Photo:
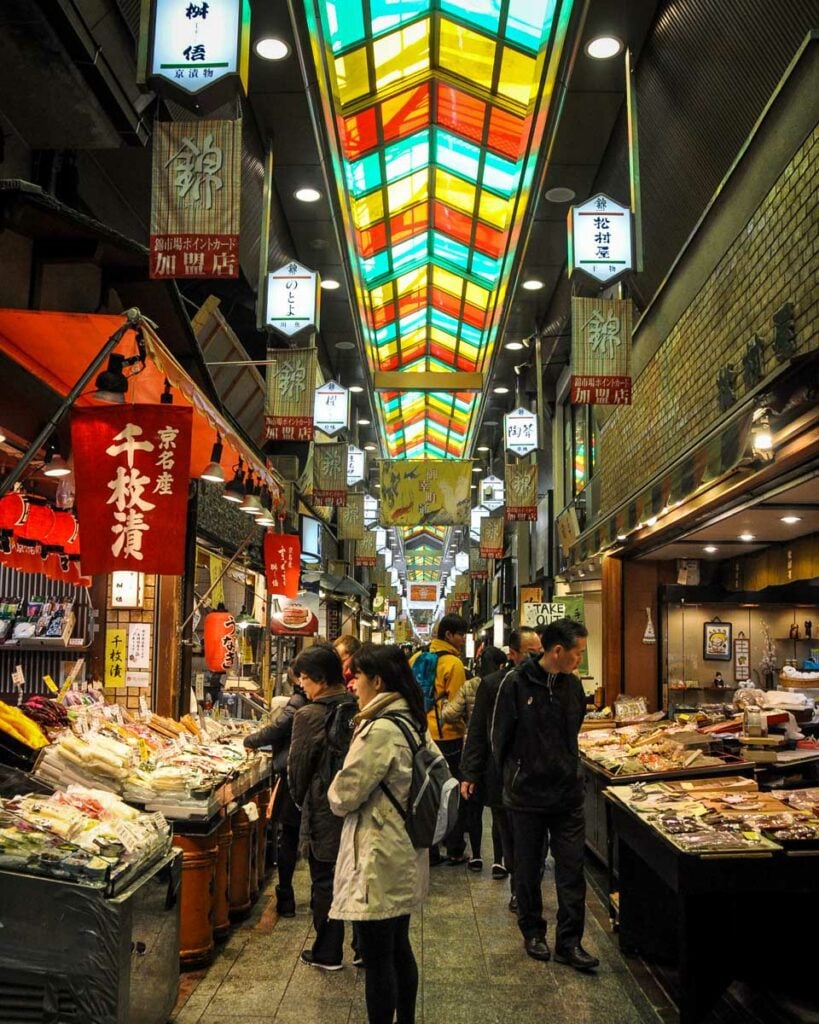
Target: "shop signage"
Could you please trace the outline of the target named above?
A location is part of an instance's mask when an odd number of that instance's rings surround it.
[[[537,450],[538,444],[537,415],[521,406],[504,416],[504,427],[505,449],[519,456],[524,456]]]
[[[370,530],[365,532],[363,538],[356,542],[355,551],[355,566],[377,566],[376,539],[375,532]]]
[[[319,279],[317,273],[309,270],[295,261],[291,262],[269,273],[267,278],[265,314],[265,325],[289,338],[305,328],[319,329]]]
[[[193,409],[166,405],[128,405],[119,407],[74,409],[71,427],[78,514],[82,536],[82,571],[86,576],[136,568],[143,573],[180,575],[184,572],[192,419]]]
[[[313,441],[313,401],[315,386],[317,352],[316,348],[290,349],[267,349],[268,364],[265,417],[265,439],[279,441]]]
[[[424,603],[437,601],[438,592],[438,588],[436,584],[419,584],[411,583],[409,586],[409,599],[410,603]]]
[[[488,578],[488,567],[486,561],[481,555],[477,546],[471,546],[469,552],[469,574],[471,579],[484,580]]]
[[[521,605],[520,618],[520,626],[536,627],[545,626],[558,619],[567,618],[583,623],[585,622],[584,599],[582,595],[568,595],[553,602],[526,602]],[[588,675],[588,652],[584,651],[580,664],[577,670],[578,675]]]
[[[127,670],[149,669],[151,661],[151,636],[152,628],[150,623],[130,623],[127,628],[128,635],[127,642]]]
[[[622,205],[601,193],[590,198],[581,204],[571,207],[568,216],[568,267],[569,277],[576,270],[582,271],[600,283],[606,283],[615,279],[633,268],[632,214],[629,207]]]
[[[615,300],[572,296],[571,403],[575,404],[630,405],[632,389],[631,368],[632,304],[630,300]]]
[[[516,521],[526,521],[537,522],[537,481],[538,471],[537,466],[520,463],[514,463],[506,465],[507,493],[507,501],[505,509],[505,518],[507,522]]]
[[[406,460],[394,461],[382,460],[380,464],[380,488],[381,502],[380,521],[383,526],[465,525],[469,524],[472,471],[472,460]]]
[[[154,123],[149,275],[153,279],[198,278],[237,278],[239,274],[239,244],[241,177],[242,121],[158,122]]]
[[[348,495],[346,480],[347,446],[342,444],[314,444],[312,453],[313,471],[313,499],[317,505],[329,507],[346,506]]]
[[[338,518],[338,540],[361,540],[365,534],[364,517],[364,493],[348,494],[347,505],[339,509]]]
[[[480,527],[480,543],[479,548],[480,556],[484,558],[502,558],[504,546],[504,520],[500,517],[486,517],[481,520]]]
[[[353,486],[364,479],[365,473],[365,452],[353,445],[348,445],[347,486]]]
[[[281,599],[276,601],[276,608],[272,614],[270,624],[271,632],[275,635],[312,635],[318,632],[319,624],[319,598],[318,594],[308,592],[303,594],[296,600]]]
[[[206,667],[211,672],[223,673],[235,668],[237,655],[236,646],[236,624],[233,615],[227,612],[211,612],[205,617],[204,630],[204,648]]]
[[[112,573],[111,590],[111,599],[112,607],[119,608],[142,608],[143,601],[144,574],[140,572],[120,571]]]
[[[480,524],[482,520],[490,515],[489,509],[479,505],[472,509],[470,515],[470,538],[475,541],[478,541],[480,534]]]
[[[504,504],[504,481],[493,475],[489,475],[479,482],[479,503],[491,511],[498,509]]]
[[[347,428],[349,419],[349,392],[334,381],[330,381],[315,390],[314,395],[314,427],[330,436],[334,436]]]
[[[104,683],[105,688],[117,688],[125,686],[126,657],[126,649],[127,645],[125,628],[106,628]]]
[[[270,594],[294,598],[298,596],[301,558],[301,546],[298,535],[268,532],[264,535],[263,550],[267,590]]]

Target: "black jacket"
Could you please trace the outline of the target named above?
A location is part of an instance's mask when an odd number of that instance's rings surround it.
[[[584,691],[578,677],[567,674],[551,674],[544,671],[537,659],[527,660],[502,680],[494,706],[492,725],[492,750],[503,779],[503,805],[510,810],[558,813],[572,809],[583,801],[583,787],[578,748],[578,736],[586,708]]]
[[[483,678],[476,691],[475,702],[463,751],[460,766],[463,779],[479,786],[479,797],[487,806],[499,808],[503,806],[501,777],[491,752],[491,732],[492,712],[501,682],[512,670],[513,666],[506,666]]]
[[[256,749],[268,746],[272,748],[274,757],[273,762],[273,769],[281,774],[286,773],[289,745],[292,731],[293,719],[297,711],[307,703],[307,697],[299,690],[294,690],[287,704],[280,712],[275,721],[264,726],[244,739],[244,746],[250,749]]]

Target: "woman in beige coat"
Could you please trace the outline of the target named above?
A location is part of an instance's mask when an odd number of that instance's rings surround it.
[[[412,752],[399,726],[389,720],[391,715],[400,715],[431,749],[436,749],[428,735],[422,695],[403,652],[396,646],[363,645],[352,657],[360,710],[348,755],[327,792],[331,810],[344,818],[330,918],[357,922],[357,940],[365,968],[365,992],[369,1024],[414,1024],[419,973],[409,940],[410,915],[428,894],[428,851],[413,848],[402,818],[381,785],[386,786],[400,805],[407,806],[412,772]]]

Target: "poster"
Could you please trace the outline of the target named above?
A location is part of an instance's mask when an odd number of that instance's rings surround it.
[[[394,461],[382,460],[380,464],[380,522],[381,526],[468,525],[470,520],[472,469],[472,460],[406,460]]]

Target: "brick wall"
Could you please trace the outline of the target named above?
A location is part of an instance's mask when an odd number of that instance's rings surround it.
[[[773,313],[788,301],[794,306],[797,354],[805,353],[819,344],[819,290],[817,270],[819,251],[816,193],[819,164],[819,128],[803,144],[706,283],[635,382],[631,407],[618,407],[598,436],[598,458],[603,516],[685,451],[699,434],[720,418],[716,381],[718,370],[729,363],[739,367],[748,342],[757,334],[766,342],[763,354],[765,375],[777,366],[771,345]],[[736,378],[738,400],[745,394],[741,372]]]

